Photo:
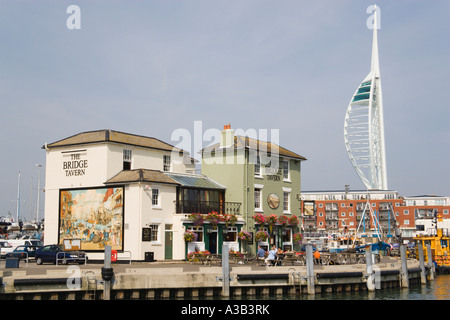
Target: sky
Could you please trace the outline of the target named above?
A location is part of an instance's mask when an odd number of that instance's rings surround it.
[[[26,220],[44,212],[44,192],[39,192],[39,210],[37,210],[38,179],[44,187],[45,155],[43,145],[86,131],[108,129],[153,137],[175,145],[178,141],[171,141],[172,133],[179,128],[194,132],[194,123],[199,120],[203,129],[221,129],[228,123],[233,129],[278,130],[280,145],[307,158],[302,164],[302,191],[343,190],[345,185],[350,185],[350,190],[365,190],[364,186],[352,166],[345,149],[343,131],[345,113],[355,89],[370,71],[372,32],[366,25],[372,13],[367,9],[375,2],[362,0],[146,0],[35,1],[0,0],[0,92],[1,98],[0,137],[3,150],[0,169],[0,216],[16,215],[20,172],[20,218]],[[449,56],[450,2],[446,0],[420,1],[378,0],[381,15],[378,39],[384,110],[388,187],[403,196],[432,194],[450,197]],[[71,5],[77,5],[79,12],[68,10]]]

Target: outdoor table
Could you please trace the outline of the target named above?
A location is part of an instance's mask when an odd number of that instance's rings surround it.
[[[209,254],[207,258],[207,264],[208,262],[210,266],[211,264],[215,263],[221,264],[221,261],[222,259],[220,254]]]

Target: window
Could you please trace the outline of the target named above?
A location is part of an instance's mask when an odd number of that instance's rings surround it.
[[[289,164],[289,160],[283,160],[283,179],[286,181],[290,181],[290,175]]]
[[[258,155],[256,159],[255,168],[255,176],[260,177],[261,177],[261,169],[260,156]]]
[[[132,150],[128,149],[124,149],[123,152],[123,170],[131,170],[132,154]]]
[[[196,242],[203,242],[203,227],[199,226],[191,226],[187,229],[190,230],[198,235]]]
[[[404,220],[404,224],[403,222],[404,225],[409,225],[410,224],[409,220]]]
[[[237,242],[237,227],[228,227],[227,233],[225,235],[224,233],[224,237],[223,241],[228,242]]]
[[[262,210],[261,196],[262,190],[261,188],[255,188],[254,190],[254,194],[255,210]]]
[[[159,200],[160,194],[159,189],[152,188],[152,207],[160,207],[160,198]]]
[[[154,242],[158,242],[159,240],[158,236],[159,234],[159,225],[157,224],[152,224],[150,225],[151,231],[151,241]]]
[[[163,158],[163,171],[167,171],[165,172],[171,171],[171,156],[169,155],[164,155]]]
[[[353,212],[349,212],[349,216],[352,217],[354,216],[354,213]]]
[[[404,210],[403,213],[405,215],[409,215],[409,210]]]
[[[448,215],[449,214],[449,210],[448,209],[444,209],[443,212],[444,215]]]
[[[342,212],[341,215],[343,217],[347,216],[346,215],[345,212]]]
[[[286,213],[290,212],[290,192],[283,191],[283,211]]]

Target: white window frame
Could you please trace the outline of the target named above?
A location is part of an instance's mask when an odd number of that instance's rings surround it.
[[[201,233],[201,241],[197,241],[193,243],[204,243],[205,236],[204,231],[204,230],[203,226],[190,226],[189,225],[188,230],[194,231],[193,232],[198,234]]]
[[[161,195],[160,188],[156,187],[153,187],[151,191],[151,196],[152,208],[155,208],[160,209],[161,207]],[[157,203],[156,204],[154,203],[155,197],[155,190],[157,194],[157,200],[156,198]]]
[[[291,181],[290,178],[290,161],[288,160],[283,160],[283,181],[289,182]],[[287,162],[287,169],[286,168],[285,169],[285,165]],[[286,171],[287,170],[287,176],[286,178]]]
[[[283,213],[287,213],[290,214],[291,212],[291,193],[292,189],[291,188],[287,188],[283,187]],[[287,210],[285,209],[285,205],[286,193],[287,195]]]
[[[160,243],[160,224],[158,223],[152,223],[150,224],[151,232],[151,243]],[[156,239],[153,238],[156,236]]]
[[[261,166],[260,157],[258,154],[256,157],[256,162],[254,166],[255,169],[254,176],[258,178],[262,178],[262,170]]]
[[[123,149],[123,161],[130,162],[132,162],[132,157],[133,153],[131,149]]]
[[[257,212],[261,212],[263,211],[262,204],[263,195],[262,190],[263,190],[262,186],[258,185],[255,185],[254,188],[254,211]],[[256,193],[258,189],[259,191],[259,207],[256,207]]]
[[[166,172],[171,172],[172,170],[172,165],[171,156],[169,155],[163,155],[163,171]],[[169,160],[167,163],[167,159]],[[167,168],[168,166],[168,170]]]

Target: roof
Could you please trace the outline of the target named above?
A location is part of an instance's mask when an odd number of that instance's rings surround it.
[[[136,169],[134,170],[124,170],[120,172],[116,175],[105,182],[106,185],[111,184],[117,184],[137,182],[153,182],[169,184],[179,185],[179,183],[172,179],[162,172],[157,170],[141,169]]]
[[[300,160],[307,160],[306,158],[300,155],[278,145],[274,143],[259,140],[247,137],[239,136],[234,136],[234,145],[231,147],[237,149],[243,148],[254,149],[259,150],[263,150],[271,154],[272,148],[278,148],[278,154],[284,157],[288,157]],[[205,148],[200,152],[217,150],[220,146],[220,142]]]
[[[184,187],[198,188],[205,189],[216,189],[225,190],[226,188],[218,183],[203,175],[186,174],[170,173],[165,173],[165,175],[174,180]]]
[[[143,136],[116,131],[108,129],[101,130],[93,131],[79,133],[69,137],[43,146],[42,148],[53,148],[88,144],[110,142],[118,143],[149,148],[169,151],[180,150],[177,148],[156,138]]]
[[[123,170],[116,175],[105,182],[106,185],[113,184],[118,184],[135,183],[139,182],[148,183],[152,182],[177,185],[185,187],[207,189],[213,189],[224,190],[227,188],[203,175],[174,173],[162,172],[157,170],[143,169],[136,169],[134,170]]]

